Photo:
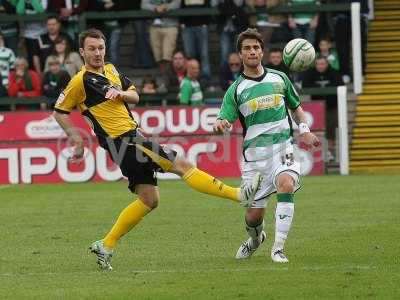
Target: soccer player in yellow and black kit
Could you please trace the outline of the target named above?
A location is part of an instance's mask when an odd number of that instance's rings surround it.
[[[111,271],[110,261],[118,240],[140,222],[142,218],[158,206],[159,196],[155,172],[170,172],[179,175],[191,187],[198,191],[236,201],[248,202],[254,195],[258,188],[261,176],[256,176],[251,185],[235,188],[224,184],[220,181],[206,173],[198,169],[184,158],[177,155],[175,151],[159,145],[146,138],[140,133],[138,125],[130,113],[127,103],[139,103],[139,96],[132,82],[126,77],[118,72],[113,65],[104,62],[105,50],[105,38],[101,31],[93,28],[81,33],[79,37],[80,54],[83,56],[85,63],[80,72],[73,77],[66,88],[61,94],[55,106],[54,117],[67,134],[72,140],[75,146],[71,161],[78,162],[83,159],[84,152],[83,139],[73,125],[68,115],[76,106],[90,124],[96,135],[100,145],[108,151],[113,161],[119,165],[123,175],[128,178],[130,190],[138,195],[137,199],[130,204],[122,211],[114,225],[103,239],[95,242],[89,248],[97,257],[97,262],[102,269]]]

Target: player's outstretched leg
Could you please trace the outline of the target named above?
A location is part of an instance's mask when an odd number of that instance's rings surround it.
[[[284,252],[284,245],[290,230],[291,225],[294,214],[294,180],[290,175],[286,174],[281,174],[277,180],[278,191],[277,198],[277,203],[275,215],[275,241],[273,246],[271,250],[271,259],[275,262],[281,263],[285,263],[289,261]]]
[[[253,200],[256,193],[261,182],[261,174],[256,174],[251,185],[243,185],[239,188],[229,186],[205,172],[199,169],[182,157],[177,157],[172,167],[169,171],[178,175],[192,188],[200,192],[224,198],[237,202],[247,203]]]
[[[266,233],[263,231],[264,227],[264,221],[262,218],[258,223],[252,224],[248,221],[246,219],[246,230],[249,236],[249,238],[241,244],[236,254],[236,259],[243,259],[250,258],[251,256],[265,240],[266,238]]]
[[[139,197],[122,211],[114,225],[103,240],[96,241],[90,246],[89,250],[97,256],[97,262],[101,269],[106,270],[112,270],[111,263],[111,259],[114,253],[114,250],[120,238],[127,233],[141,221],[144,216],[157,206],[159,196],[157,188],[151,185],[136,185],[136,191]]]

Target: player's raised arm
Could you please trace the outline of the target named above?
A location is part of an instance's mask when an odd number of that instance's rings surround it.
[[[293,117],[295,121],[299,128],[300,139],[306,146],[309,150],[313,150],[321,145],[319,139],[312,133],[311,133],[306,121],[306,116],[302,108],[301,108],[299,96],[293,85],[289,79],[286,75],[283,76],[285,83],[286,81],[285,101],[287,106],[292,112]]]
[[[128,103],[137,104],[139,101],[139,96],[136,90],[127,90],[122,92],[122,100]]]
[[[139,101],[139,95],[137,92],[136,88],[128,77],[122,74],[119,75],[122,87],[122,91],[121,89],[114,88],[110,88],[107,92],[105,96],[105,98],[110,99],[118,99],[131,104],[137,104]]]
[[[301,106],[299,106],[294,110],[292,111],[295,122],[298,124],[300,136],[301,141],[306,145],[308,149],[314,149],[320,146],[322,144],[321,143],[317,137],[312,133],[311,133],[309,128],[306,122],[306,116]]]
[[[127,103],[136,104],[139,102],[139,96],[135,89],[129,89],[125,91],[122,91],[115,88],[110,88],[107,92],[105,96],[106,99],[119,99]]]

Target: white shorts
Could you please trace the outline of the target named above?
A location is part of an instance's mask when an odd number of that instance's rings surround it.
[[[264,208],[266,207],[269,196],[277,191],[276,184],[276,179],[279,174],[286,173],[294,179],[295,183],[295,192],[300,188],[300,182],[299,178],[300,174],[300,162],[295,158],[299,157],[294,153],[294,146],[290,143],[285,144],[274,145],[270,158],[248,162],[244,161],[242,164],[242,181],[246,184],[251,184],[254,176],[257,172],[260,172],[263,178],[258,191],[255,196],[255,200],[251,207],[256,208]]]

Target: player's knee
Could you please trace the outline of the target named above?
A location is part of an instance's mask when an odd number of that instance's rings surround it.
[[[251,208],[247,210],[246,215],[246,223],[251,226],[259,224],[263,220],[264,216],[264,211],[263,209],[255,208]]]
[[[138,196],[142,201],[145,204],[152,209],[154,209],[158,206],[159,198],[157,195],[142,194]]]
[[[159,199],[159,195],[158,190],[154,187],[140,186],[137,190],[138,196],[144,204],[153,209],[155,209],[158,205]]]
[[[277,188],[278,192],[288,193],[292,193],[294,190],[294,179],[289,175],[285,174],[285,176],[282,176],[279,178]]]
[[[194,167],[194,165],[186,159],[182,157],[178,156],[175,160],[172,168],[170,171],[180,176],[182,176],[188,171]]]

